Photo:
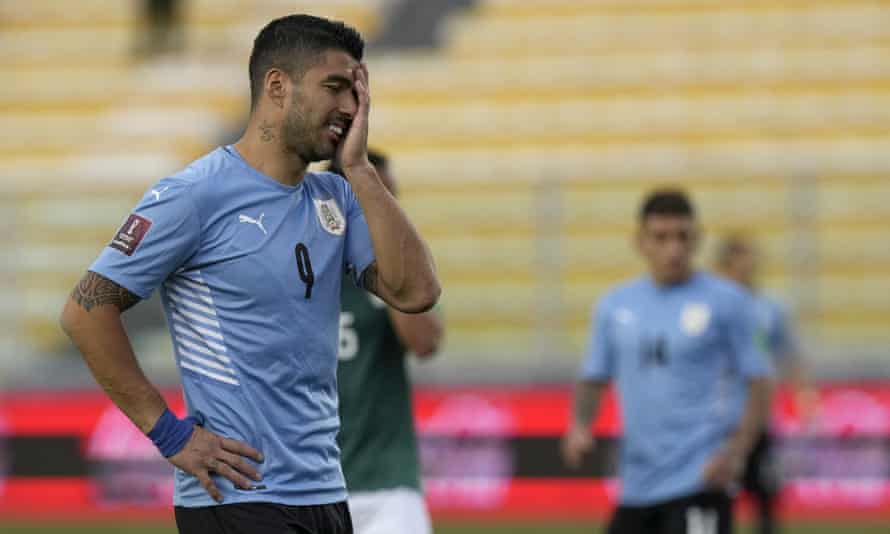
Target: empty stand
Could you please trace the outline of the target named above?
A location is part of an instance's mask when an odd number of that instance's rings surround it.
[[[663,182],[688,187],[699,204],[706,231],[704,263],[721,233],[744,229],[758,239],[765,254],[764,285],[795,305],[812,352],[821,357],[865,358],[882,353],[890,338],[890,253],[883,236],[890,209],[890,2],[878,0],[481,0],[442,25],[445,48],[370,56],[373,102],[372,143],[390,153],[402,186],[402,201],[431,242],[444,283],[443,310],[449,329],[447,352],[434,376],[459,376],[471,368],[523,369],[537,377],[564,377],[574,367],[585,338],[590,305],[611,284],[640,272],[642,266],[629,245],[637,205],[644,192]],[[217,143],[242,119],[246,98],[246,60],[254,33],[270,17],[294,10],[294,2],[252,0],[194,1],[187,14],[187,53],[139,63],[130,56],[137,13],[130,3],[91,0],[66,13],[47,0],[0,4],[0,77],[0,106],[7,135],[0,139],[0,166],[4,179],[2,240],[15,253],[5,267],[3,315],[24,337],[0,331],[8,342],[50,351],[61,345],[54,319],[64,295],[147,185]],[[384,1],[341,0],[323,3],[322,14],[341,17],[371,33],[381,28]],[[319,2],[300,1],[295,8],[317,11]]]

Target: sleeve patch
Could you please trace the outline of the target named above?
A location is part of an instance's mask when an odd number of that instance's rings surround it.
[[[152,225],[152,221],[145,217],[135,214],[131,214],[127,219],[120,229],[116,232],[115,236],[109,245],[110,247],[118,250],[128,256],[132,256],[139,245]]]

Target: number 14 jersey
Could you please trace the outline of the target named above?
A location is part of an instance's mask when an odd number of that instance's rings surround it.
[[[291,188],[253,169],[232,146],[217,148],[179,173],[158,182],[148,191],[90,269],[145,299],[159,287],[189,413],[204,419],[206,429],[247,443],[264,453],[264,462],[256,466],[265,478],[250,491],[239,490],[225,478],[214,477],[227,503],[266,502],[293,505],[321,504],[342,501],[346,496],[336,440],[338,427],[336,375],[341,282],[345,272],[356,282],[375,258],[362,210],[346,179],[331,173],[307,173],[301,183]],[[177,470],[174,504],[193,507],[215,504],[195,478]]]

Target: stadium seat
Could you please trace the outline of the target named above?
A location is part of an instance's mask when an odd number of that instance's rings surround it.
[[[890,3],[864,0],[775,2],[760,0],[480,0],[442,25],[443,48],[369,55],[374,103],[371,143],[389,153],[402,186],[401,201],[431,243],[445,290],[442,306],[448,325],[448,361],[537,366],[544,353],[550,367],[573,368],[586,334],[590,305],[608,286],[640,272],[644,267],[629,244],[640,196],[657,185],[672,184],[691,190],[706,229],[702,261],[710,263],[718,237],[740,230],[756,238],[765,257],[764,286],[797,306],[804,329],[826,355],[847,356],[864,345],[889,342],[887,295],[890,291],[890,251],[884,239],[890,204]],[[184,55],[137,63],[129,54],[139,15],[129,1],[85,0],[74,10],[59,10],[51,0],[0,3],[0,46],[9,52],[0,61],[0,102],[5,130],[18,133],[0,138],[0,172],[4,177],[3,209],[27,224],[0,226],[2,243],[16,251],[1,293],[25,301],[21,340],[0,329],[0,347],[24,343],[47,351],[61,344],[55,318],[60,300],[148,184],[218,143],[243,118],[246,84],[244,68],[255,31],[270,17],[297,9],[344,19],[373,35],[388,1],[194,0],[186,11],[188,48]],[[16,310],[0,306],[7,325],[17,322]]]

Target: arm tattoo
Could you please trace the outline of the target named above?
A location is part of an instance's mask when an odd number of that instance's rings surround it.
[[[274,138],[273,126],[269,123],[267,121],[263,121],[259,127],[261,131],[261,140],[264,142],[271,142]]]
[[[72,299],[88,312],[94,307],[107,304],[115,305],[122,312],[139,302],[140,298],[112,281],[89,270],[82,278],[71,294]]]
[[[376,261],[370,264],[364,271],[362,274],[362,286],[368,291],[377,295],[377,291],[378,273]]]

